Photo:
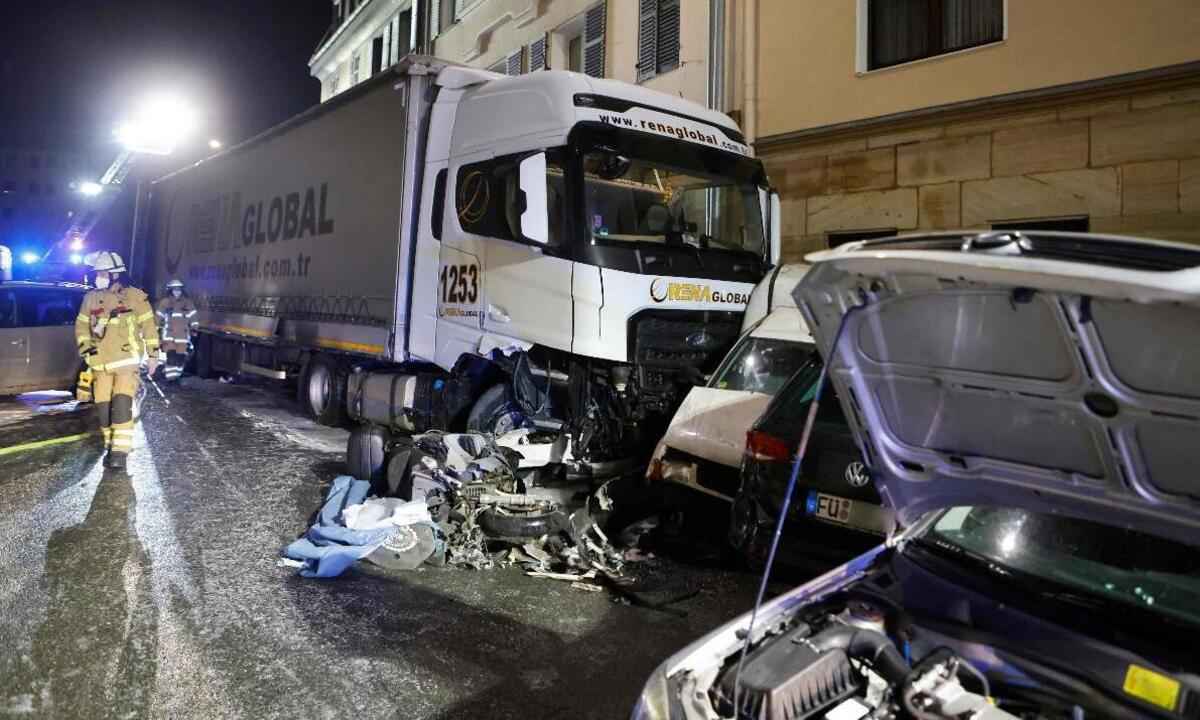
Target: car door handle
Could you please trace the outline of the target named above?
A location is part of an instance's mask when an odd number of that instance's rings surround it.
[[[497,306],[489,303],[488,308],[488,318],[494,321],[505,323],[511,322],[511,317],[503,307]]]

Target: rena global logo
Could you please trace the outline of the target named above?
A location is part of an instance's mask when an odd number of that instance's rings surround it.
[[[660,277],[652,281],[649,290],[650,297],[656,303],[661,303],[669,301],[682,302],[705,302],[723,304],[747,304],[749,297],[746,293],[714,291],[709,285],[684,282],[669,281]]]

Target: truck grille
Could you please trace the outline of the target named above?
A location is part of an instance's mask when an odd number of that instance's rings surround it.
[[[630,321],[631,358],[636,370],[639,388],[645,393],[669,393],[673,391],[680,371],[691,366],[704,373],[712,372],[737,339],[740,329],[742,314],[737,312],[648,310],[637,314]]]

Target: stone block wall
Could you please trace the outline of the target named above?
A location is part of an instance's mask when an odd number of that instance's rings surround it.
[[[879,128],[825,140],[815,136],[798,143],[772,143],[760,151],[773,184],[782,192],[784,255],[789,262],[828,245],[831,233],[893,229],[902,232],[967,228],[986,229],[996,222],[1086,216],[1092,231],[1200,243],[1200,77],[1193,86],[1137,91],[1085,101],[1077,97],[1056,103],[1041,102],[1036,109],[1015,107],[980,117],[965,116],[891,129]]]

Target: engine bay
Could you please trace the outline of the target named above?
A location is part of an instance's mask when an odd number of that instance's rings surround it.
[[[707,695],[716,717],[761,720],[805,720],[809,718],[836,720],[1003,720],[1011,718],[1033,720],[1082,717],[1077,707],[1047,707],[1030,696],[994,694],[986,677],[952,648],[939,645],[914,658],[913,649],[927,644],[913,641],[922,633],[888,603],[842,597],[834,601],[817,603],[802,610],[751,647],[743,660],[739,652],[729,656]]]

